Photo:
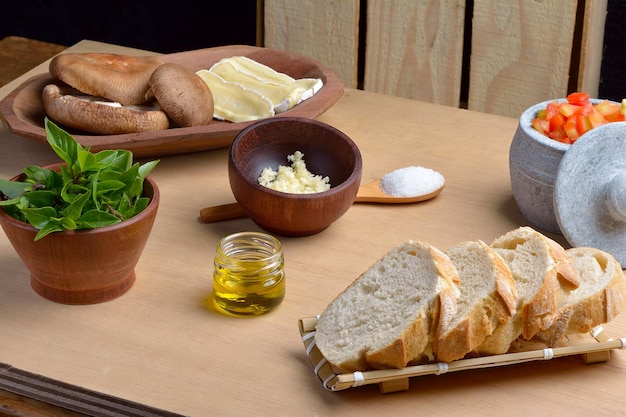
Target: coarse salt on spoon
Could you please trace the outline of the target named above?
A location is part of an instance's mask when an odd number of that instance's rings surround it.
[[[445,179],[441,174],[428,168],[412,166],[398,169],[387,174],[381,178],[360,187],[355,198],[354,203],[385,203],[389,204],[421,202],[433,198],[439,194],[445,185]],[[209,223],[238,218],[247,217],[247,213],[236,203],[222,205],[204,208],[200,210],[200,218],[202,222]]]

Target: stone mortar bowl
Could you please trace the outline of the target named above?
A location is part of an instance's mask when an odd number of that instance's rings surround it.
[[[554,184],[561,159],[571,145],[566,144],[556,141],[545,136],[534,129],[531,124],[540,109],[544,109],[552,100],[548,100],[534,105],[525,110],[520,117],[517,129],[510,147],[509,160],[510,180],[514,198],[521,213],[532,225],[553,233],[561,234],[555,215],[553,204]]]
[[[514,198],[522,215],[531,225],[556,234],[562,234],[556,217],[554,205],[554,186],[561,160],[571,145],[559,142],[541,134],[532,127],[531,123],[540,109],[545,109],[548,104],[555,101],[561,102],[566,100],[566,98],[548,100],[534,105],[525,110],[520,117],[518,126],[510,146],[509,157],[510,180]],[[603,100],[597,99],[589,100],[595,104]]]

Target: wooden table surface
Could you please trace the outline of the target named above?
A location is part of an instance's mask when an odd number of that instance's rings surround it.
[[[39,64],[67,48],[66,46],[41,41],[17,36],[9,36],[0,40],[0,86],[7,84]]]
[[[281,306],[270,314],[253,318],[233,318],[218,313],[210,306],[212,261],[217,241],[223,236],[243,230],[260,230],[249,218],[204,225],[197,220],[200,208],[234,201],[227,180],[226,149],[162,158],[153,175],[162,191],[161,204],[153,232],[137,268],[137,282],[129,292],[115,301],[89,306],[67,306],[44,300],[30,288],[29,275],[4,235],[0,234],[0,362],[47,378],[182,415],[363,416],[395,415],[498,416],[556,415],[581,416],[617,415],[624,410],[623,392],[626,387],[626,352],[614,351],[610,362],[587,365],[577,356],[496,368],[413,378],[407,391],[382,395],[375,384],[336,392],[325,391],[313,372],[298,331],[298,319],[319,314],[334,297],[388,250],[408,239],[427,241],[444,250],[460,241],[481,239],[487,242],[525,223],[512,198],[508,169],[508,149],[518,121],[513,119],[348,89],[338,103],[318,119],[344,131],[358,144],[363,156],[363,184],[401,166],[420,165],[440,171],[448,181],[442,194],[431,201],[410,205],[356,204],[324,233],[304,238],[282,238],[286,260],[287,294]],[[26,165],[54,162],[56,157],[46,146],[14,135],[0,129],[0,177],[11,177]],[[134,53],[138,51],[84,40],[69,50]],[[626,313],[604,328],[616,337],[626,337]],[[0,90],[1,98],[30,75],[48,70],[44,64]]]

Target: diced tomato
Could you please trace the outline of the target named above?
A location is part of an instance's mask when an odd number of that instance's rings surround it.
[[[546,113],[546,109],[543,109],[539,110],[536,116],[536,120],[537,119],[547,120]]]
[[[591,123],[587,117],[581,114],[579,114],[574,117],[574,118],[576,129],[579,135],[582,135],[588,131],[592,128]]]
[[[603,101],[597,104],[596,107],[606,120],[610,122],[615,121],[620,113],[620,105],[616,103],[611,102],[607,100],[603,100]]]
[[[577,130],[576,122],[572,119],[570,119],[564,124],[563,129],[564,129],[566,134],[570,141],[570,142],[574,142],[575,140],[579,138],[580,134]]]
[[[594,108],[593,103],[589,102],[586,102],[582,107],[582,109],[581,114],[587,116],[592,112]]]
[[[620,105],[620,109],[619,114],[616,121],[626,121],[626,99],[622,99],[622,101]]]
[[[545,135],[549,132],[549,123],[548,121],[538,117],[537,116],[534,120],[533,118],[532,124],[533,128],[539,132]]]
[[[549,137],[560,142],[566,143],[570,142],[568,137],[563,127],[560,127],[559,129],[551,131],[548,133],[548,137]]]
[[[583,107],[583,105],[576,105],[566,102],[564,102],[559,105],[559,111],[563,116],[567,117],[571,117],[579,114],[582,113]]]
[[[593,106],[591,111],[588,113],[587,117],[592,127],[596,127],[601,125],[607,123],[607,122],[597,108],[597,107]]]
[[[564,125],[566,121],[566,117],[560,113],[556,113],[554,116],[549,119],[549,130],[552,131],[558,130],[560,128]]]
[[[577,105],[581,105],[581,106],[590,101],[590,97],[587,93],[581,92],[575,92],[570,94],[567,97],[567,102]]]
[[[552,102],[547,105],[545,114],[545,118],[546,120],[550,120],[553,116],[559,113],[558,106],[558,102]]]
[[[588,131],[598,126],[611,122],[626,121],[626,98],[620,104],[604,100],[596,104],[592,103],[588,94],[583,92],[576,92],[568,95],[567,100],[562,102],[554,101],[548,103],[545,109],[540,109],[532,123],[534,129],[555,140],[565,143],[572,143]]]

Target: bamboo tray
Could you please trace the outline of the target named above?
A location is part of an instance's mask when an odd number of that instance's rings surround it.
[[[449,372],[496,367],[523,363],[531,361],[544,360],[574,355],[583,355],[584,363],[593,363],[609,361],[611,350],[626,348],[626,338],[616,339],[611,338],[601,326],[595,327],[589,335],[572,335],[558,347],[552,348],[538,348],[538,344],[530,344],[521,351],[497,355],[472,358],[458,360],[448,363],[436,363],[405,367],[401,369],[377,370],[359,372],[336,374],[319,350],[315,343],[315,331],[317,323],[317,317],[299,319],[299,328],[306,353],[314,369],[314,373],[322,383],[324,388],[331,391],[337,391],[370,384],[379,384],[379,388],[382,393],[389,393],[409,389],[409,377],[429,375],[439,375]]]

